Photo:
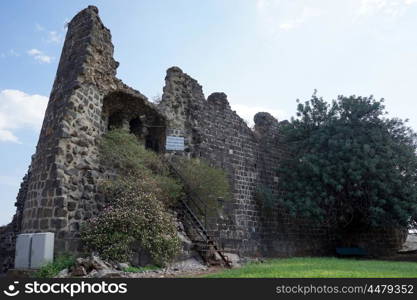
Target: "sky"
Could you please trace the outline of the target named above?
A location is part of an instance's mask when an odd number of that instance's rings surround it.
[[[287,119],[295,114],[297,98],[306,102],[317,88],[318,95],[329,101],[340,95],[356,95],[383,98],[390,116],[409,119],[409,125],[417,131],[417,116],[414,112],[417,93],[417,0],[220,0],[198,1],[189,0],[93,1],[19,0],[21,1],[0,1],[0,206],[0,225],[9,223],[15,211],[14,203],[22,179],[34,154],[44,113],[52,86],[66,32],[66,23],[79,11],[89,5],[97,5],[102,21],[112,32],[115,59],[120,62],[118,77],[151,99],[161,96],[166,69],[176,65],[201,83],[206,97],[213,92],[225,92],[233,109],[250,124],[256,111],[268,111],[280,120]]]

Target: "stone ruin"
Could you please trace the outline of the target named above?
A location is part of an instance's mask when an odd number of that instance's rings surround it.
[[[119,63],[114,60],[110,31],[105,27],[99,17],[97,7],[90,6],[80,12],[70,21],[56,76],[50,96],[37,146],[27,174],[23,179],[16,203],[17,211],[10,224],[0,228],[0,264],[3,271],[13,266],[15,239],[18,233],[55,232],[55,252],[78,252],[80,224],[98,213],[102,207],[102,195],[98,192],[96,184],[105,171],[98,161],[98,139],[112,126],[125,127],[145,141],[146,147],[160,153],[183,155],[204,159],[227,171],[233,190],[233,200],[225,206],[226,215],[218,220],[216,225],[217,235],[222,247],[228,251],[248,256],[333,255],[335,236],[326,229],[312,226],[308,220],[294,220],[278,205],[266,216],[256,196],[258,187],[263,186],[275,194],[278,180],[275,171],[280,159],[285,153],[285,147],[280,143],[279,122],[267,112],[256,113],[254,129],[249,128],[244,120],[231,109],[225,93],[214,93],[206,98],[199,83],[177,67],[168,68],[161,103],[155,104],[138,91],[128,86],[115,76]],[[184,151],[173,151],[165,149],[167,136],[184,138]],[[382,233],[384,245],[397,245],[398,241],[388,234]]]

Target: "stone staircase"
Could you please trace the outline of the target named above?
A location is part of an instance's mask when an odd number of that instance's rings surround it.
[[[187,228],[188,234],[190,236],[194,246],[194,248],[201,256],[206,263],[210,265],[223,265],[226,267],[232,267],[232,263],[229,259],[224,253],[223,249],[220,248],[213,235],[211,235],[190,206],[185,199],[180,200],[182,208],[180,216],[185,227]]]

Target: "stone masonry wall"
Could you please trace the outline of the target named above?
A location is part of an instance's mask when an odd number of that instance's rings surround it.
[[[205,109],[196,113],[196,117],[200,124],[199,131],[201,139],[198,149],[201,157],[226,170],[230,177],[233,195],[232,203],[226,205],[225,219],[219,221],[219,237],[226,248],[237,249],[242,254],[259,254],[261,242],[261,227],[259,210],[255,198],[259,169],[257,165],[257,152],[258,144],[254,133],[238,115],[232,110],[224,93],[213,93],[207,99]]]
[[[24,177],[19,190],[16,200],[15,204],[16,208],[16,212],[14,216],[11,223],[5,226],[0,227],[0,274],[5,272],[9,268],[13,267],[14,263],[15,246],[17,234],[19,234],[21,230],[23,211],[24,203],[27,195],[28,187],[28,183],[31,173],[29,167],[28,173]]]
[[[56,233],[56,246],[58,251],[69,250],[74,250],[74,244],[70,242],[72,238],[76,238],[79,220],[90,217],[83,210],[93,210],[89,205],[88,201],[94,192],[94,172],[97,168],[95,138],[99,133],[101,119],[100,102],[103,96],[98,90],[98,81],[92,78],[94,72],[89,66],[89,62],[95,62],[103,57],[112,57],[110,38],[110,33],[104,29],[97,16],[97,11],[93,6],[77,14],[69,24],[66,38],[53,88],[50,97],[39,139],[37,149],[32,162],[32,175],[29,185],[28,196],[25,203],[22,228],[22,232],[52,231]],[[114,75],[115,62],[108,59],[101,59],[102,70],[106,65],[108,76]],[[101,42],[102,47],[95,46]]]
[[[286,153],[279,139],[279,122],[268,113],[258,113],[255,117],[255,130],[251,130],[243,120],[230,107],[227,97],[224,93],[214,93],[205,100],[201,85],[176,66],[167,70],[166,83],[159,108],[167,115],[169,132],[173,134],[184,134],[188,156],[204,159],[227,171],[233,191],[233,199],[231,203],[226,203],[225,214],[217,220],[217,237],[225,248],[246,255],[290,255],[315,253],[328,250],[328,236],[326,231],[312,227],[309,222],[291,219],[281,207],[275,206],[271,209],[272,213],[265,213],[257,198],[259,188],[263,187],[271,191],[272,195],[277,195],[278,178],[275,171],[279,164],[279,158]],[[311,239],[316,242],[306,244],[305,241]]]
[[[168,122],[167,135],[184,137],[185,148],[184,152],[189,156],[199,156],[197,148],[201,141],[201,137],[197,131],[198,121],[195,117],[196,112],[202,111],[205,106],[206,101],[201,86],[197,81],[186,74],[178,67],[172,67],[167,70],[167,74],[165,78],[165,84],[161,101],[157,108],[166,116]]]
[[[226,249],[238,250],[242,254],[256,252],[259,247],[259,233],[260,225],[258,221],[258,214],[254,200],[257,173],[256,168],[256,156],[257,144],[253,133],[239,116],[231,110],[225,94],[221,93],[215,93],[206,100],[201,87],[196,80],[184,73],[177,67],[168,69],[161,102],[159,108],[168,118],[168,134],[184,136],[185,140],[185,152],[189,157],[202,158],[227,171],[233,190],[233,199],[231,203],[226,203],[224,216],[218,220],[216,228],[210,228],[217,232],[217,236]]]
[[[263,112],[255,115],[254,119],[255,123],[255,132],[258,138],[259,143],[258,154],[258,165],[261,171],[258,180],[259,193],[257,199],[261,207],[263,230],[262,229],[263,254],[274,257],[289,256],[330,255],[334,254],[334,237],[329,230],[313,224],[310,220],[291,217],[282,206],[275,202],[271,203],[269,197],[275,197],[279,196],[279,178],[276,171],[279,166],[281,158],[291,154],[287,152],[280,135],[280,123],[268,113]]]
[[[77,251],[80,223],[98,213],[102,207],[102,197],[97,190],[97,185],[105,173],[98,159],[98,138],[107,131],[109,112],[103,110],[104,100],[110,103],[115,96],[119,101],[128,103],[122,107],[130,106],[131,110],[143,108],[154,109],[144,96],[137,91],[128,87],[115,77],[118,64],[113,58],[113,48],[110,31],[102,24],[96,7],[91,6],[76,15],[70,22],[56,77],[46,112],[36,152],[32,164],[32,175],[28,183],[29,189],[25,203],[23,215],[22,232],[52,231],[56,233],[56,251]]]

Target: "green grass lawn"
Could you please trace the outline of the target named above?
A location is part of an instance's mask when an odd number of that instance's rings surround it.
[[[286,278],[290,277],[295,278],[308,277],[312,278],[323,277],[343,277],[347,278],[362,277],[417,277],[417,263],[413,262],[382,261],[374,260],[340,259],[327,257],[325,258],[300,258],[274,259],[268,260],[263,263],[250,263],[240,268],[233,269],[206,275],[203,277],[212,278]]]

